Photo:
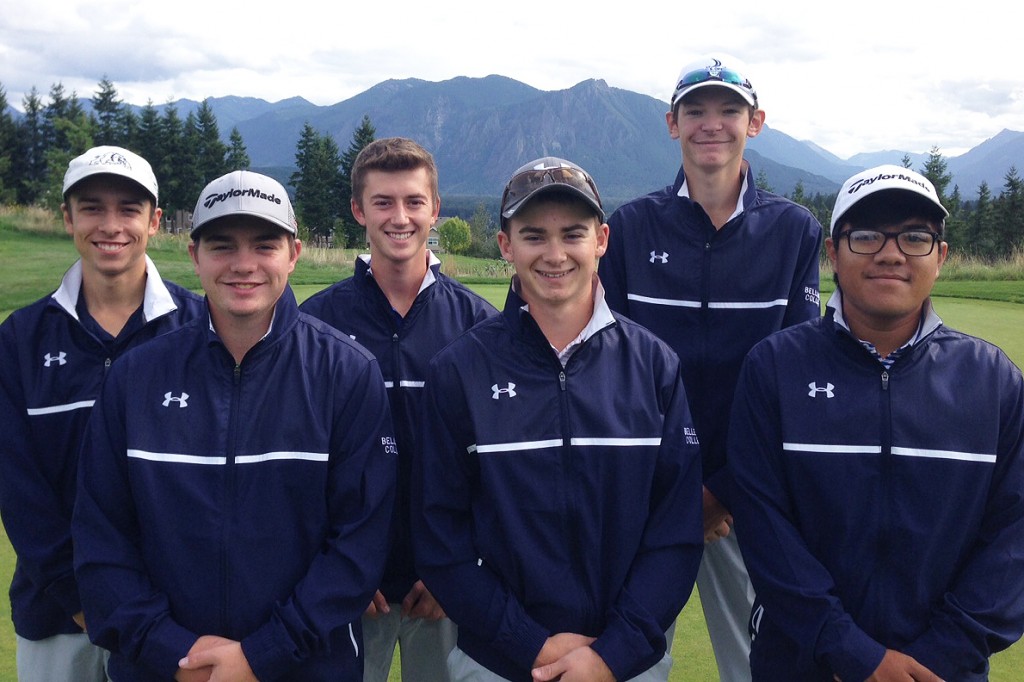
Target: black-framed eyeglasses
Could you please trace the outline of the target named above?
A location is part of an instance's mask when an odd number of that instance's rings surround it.
[[[851,252],[863,255],[873,255],[879,253],[890,239],[894,239],[900,251],[905,255],[911,257],[921,257],[930,255],[940,237],[937,233],[924,230],[913,230],[898,232],[884,232],[876,230],[855,229],[844,231],[838,235],[839,240],[846,237]]]
[[[596,185],[589,175],[581,169],[569,167],[551,167],[524,171],[512,177],[506,185],[502,198],[501,207],[503,212],[509,207],[514,205],[540,187],[557,184],[570,186],[593,198],[601,206],[601,201]]]

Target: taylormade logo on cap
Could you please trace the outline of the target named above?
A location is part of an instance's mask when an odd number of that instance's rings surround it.
[[[864,178],[855,180],[847,191],[850,194],[855,193],[865,186],[868,186],[878,181],[882,181],[895,180],[901,182],[908,182],[917,185],[930,194],[931,190],[930,184],[904,173],[900,172],[895,174],[885,173],[880,173],[869,178]]]
[[[908,192],[926,199],[944,216],[948,216],[948,212],[942,205],[938,198],[933,184],[924,176],[910,169],[891,164],[886,164],[862,171],[846,180],[837,196],[831,219],[830,233],[834,234],[843,217],[853,206],[867,197],[881,191],[896,190]]]
[[[246,196],[253,197],[280,205],[283,203],[275,194],[267,194],[255,187],[245,189],[233,189],[227,192],[210,194],[204,199],[203,204],[206,208],[212,208],[217,202],[226,200],[231,197],[239,197]]]
[[[219,177],[208,184],[201,194],[193,213],[191,234],[195,235],[200,228],[216,219],[232,215],[248,216],[269,222],[293,235],[297,234],[297,224],[292,206],[284,187],[274,179],[261,174],[243,170],[238,170]]]

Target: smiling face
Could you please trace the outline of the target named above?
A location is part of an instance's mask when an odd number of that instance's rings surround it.
[[[666,120],[671,137],[680,141],[685,168],[711,173],[723,168],[739,168],[747,138],[756,136],[762,129],[765,116],[763,110],[755,110],[738,94],[724,87],[703,87],[684,97],[677,106],[676,111],[667,113]]]
[[[531,307],[551,310],[586,309],[588,316],[593,304],[592,288],[598,260],[606,251],[609,231],[607,224],[601,224],[592,209],[580,199],[558,194],[535,197],[508,220],[508,230],[497,233],[502,256],[514,265],[520,284],[522,297]]]
[[[240,215],[230,215],[203,226],[197,240],[189,243],[189,252],[208,300],[211,317],[216,328],[226,325],[240,326],[247,325],[268,327],[276,304],[287,284],[289,274],[293,271],[301,249],[301,242],[292,238],[281,228],[259,219]]]
[[[352,200],[352,212],[357,221],[365,227],[374,266],[398,265],[412,261],[426,265],[426,244],[430,229],[438,217],[440,203],[435,201],[427,169],[421,168],[391,171],[371,170],[366,173],[361,198]]]
[[[878,253],[869,255],[850,251],[848,231],[853,225],[845,222],[836,229],[837,238],[826,239],[827,251],[842,292],[843,314],[852,331],[860,338],[871,341],[872,330],[891,330],[902,326],[916,329],[924,302],[928,298],[948,253],[948,244],[939,240],[928,256],[906,256],[898,247],[896,239],[888,239]],[[881,221],[870,225],[857,224],[857,229],[877,230],[890,236],[907,231],[923,231],[941,234],[940,225],[932,218],[908,217],[894,222]]]
[[[145,272],[145,253],[149,237],[157,232],[162,211],[154,206],[154,200],[143,188],[133,181],[117,176],[99,174],[85,179],[69,190],[66,202],[61,206],[66,232],[72,236],[83,263],[83,276],[87,278],[97,275],[105,277],[142,277]]]

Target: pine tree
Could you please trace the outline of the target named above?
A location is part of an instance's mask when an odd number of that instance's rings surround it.
[[[348,148],[341,158],[340,183],[339,193],[340,215],[345,236],[345,247],[357,247],[365,243],[365,231],[357,222],[352,212],[351,207],[352,194],[351,189],[351,172],[359,153],[375,139],[376,131],[368,115],[364,115],[360,124],[353,133],[352,140]]]
[[[118,98],[118,94],[114,85],[105,75],[98,84],[99,90],[92,99],[93,109],[97,124],[95,139],[96,145],[117,145],[122,143],[122,103]]]
[[[296,160],[297,170],[291,175],[290,183],[295,189],[295,209],[301,229],[308,234],[312,243],[322,245],[330,242],[340,213],[340,169],[341,159],[337,145],[330,135],[318,133],[307,121],[303,127],[297,147]]]
[[[945,191],[952,179],[952,175],[948,171],[947,163],[941,154],[937,146],[933,146],[930,151],[927,159],[920,173],[931,181],[935,188],[939,201],[945,205]]]
[[[1003,191],[996,202],[996,241],[997,257],[1009,257],[1015,250],[1024,246],[1024,182],[1019,176],[1015,167],[1011,166],[1004,178],[1004,186]]]
[[[16,139],[16,125],[8,110],[8,102],[5,88],[0,83],[0,203],[4,204],[15,203],[16,195],[12,159],[15,158],[17,140]]]
[[[202,102],[195,115],[193,126],[198,144],[195,152],[199,172],[203,179],[203,185],[224,174],[229,170],[226,159],[228,148],[221,140],[216,118],[208,99]]]
[[[47,176],[45,157],[47,147],[44,132],[44,107],[37,91],[34,86],[23,99],[24,116],[17,128],[16,154],[13,158],[13,174],[18,180],[17,194],[19,203],[28,204],[35,203],[45,189]]]
[[[230,140],[226,163],[228,171],[248,169],[251,162],[242,136],[237,127],[233,127],[230,136]]]

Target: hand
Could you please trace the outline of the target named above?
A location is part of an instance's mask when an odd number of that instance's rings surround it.
[[[545,682],[555,680],[562,682],[615,682],[614,676],[602,658],[589,646],[589,645],[574,649],[564,656],[550,664],[535,668],[532,670],[533,679],[538,682]]]
[[[558,633],[548,637],[534,663],[534,668],[538,668],[555,662],[574,650],[583,647],[588,647],[596,638],[573,633]]]
[[[390,613],[390,607],[382,592],[378,590],[373,597],[365,612],[365,615],[374,618]]]
[[[78,627],[80,627],[83,632],[87,632],[86,624],[83,610],[72,616],[73,620]]]
[[[712,543],[724,538],[730,534],[733,521],[731,514],[707,488],[703,486],[703,498],[704,540],[706,544]]]
[[[432,621],[436,621],[446,617],[443,609],[423,583],[418,580],[413,586],[402,602],[402,615],[411,618],[421,618]]]
[[[186,657],[179,661],[179,670],[174,679],[181,682],[205,679],[201,677],[178,676],[182,673],[200,672],[209,671],[209,676],[205,678],[211,682],[258,682],[246,659],[239,642],[219,637],[207,635],[199,638],[190,650]]]
[[[943,682],[939,677],[911,657],[894,650],[887,650],[880,664],[866,682]]]

